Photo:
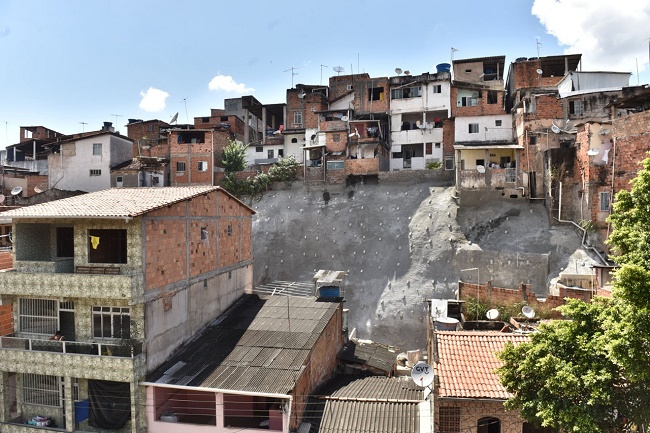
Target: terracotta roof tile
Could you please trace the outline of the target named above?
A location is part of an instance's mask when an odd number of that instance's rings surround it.
[[[439,398],[450,397],[508,399],[510,395],[503,387],[495,370],[502,365],[496,355],[508,341],[518,344],[529,340],[528,335],[482,331],[473,332],[463,331],[437,331],[437,340],[438,363],[434,365],[435,373],[438,377],[440,383],[438,393]]]

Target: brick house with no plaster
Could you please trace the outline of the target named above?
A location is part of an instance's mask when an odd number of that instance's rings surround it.
[[[172,352],[252,288],[252,259],[251,240],[253,211],[219,187],[170,187],[166,188],[115,188],[9,211],[3,214],[13,219],[14,261],[12,270],[0,273],[0,294],[3,308],[0,320],[5,334],[0,338],[0,419],[6,432],[34,431],[26,422],[40,422],[36,416],[50,417],[64,431],[94,431],[104,428],[133,433],[146,431],[144,388],[139,386],[146,374],[166,360]],[[61,331],[63,341],[51,340],[56,331]]]

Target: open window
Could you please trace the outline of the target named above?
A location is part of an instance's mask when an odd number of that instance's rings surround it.
[[[57,227],[56,232],[57,253],[57,257],[62,258],[67,258],[74,257],[74,231],[73,227]]]
[[[384,99],[384,87],[373,87],[375,88],[370,88],[368,94],[368,101],[383,101]]]
[[[276,398],[240,395],[223,394],[223,400],[224,421],[223,425],[227,428],[253,428],[257,429],[262,428],[274,431],[283,431],[283,423],[282,400]]]
[[[89,263],[127,263],[127,229],[92,229],[88,231],[88,259]]]
[[[477,433],[500,433],[500,421],[498,418],[490,417],[485,417],[478,420]]]

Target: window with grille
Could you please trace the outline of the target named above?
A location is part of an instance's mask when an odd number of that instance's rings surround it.
[[[90,169],[89,173],[91,177],[96,176],[101,176],[101,169]]]
[[[600,192],[600,211],[609,211],[610,209],[610,193],[608,192]]]
[[[94,156],[98,156],[102,154],[102,143],[93,143],[93,154]]]
[[[439,429],[438,429],[440,433],[460,433],[460,408],[456,407],[443,407],[445,406],[439,408]]]
[[[177,163],[176,161],[176,171],[179,172],[185,172],[186,170],[186,163],[182,161],[178,161]]]
[[[469,133],[478,133],[479,131],[479,124],[477,123],[470,123],[468,129]]]
[[[199,161],[198,164],[198,171],[203,172],[207,171],[208,169],[208,162],[206,161]]]
[[[94,337],[107,339],[114,338],[130,338],[130,309],[125,307],[92,306],[93,326],[93,333]]]
[[[21,332],[38,334],[53,335],[58,329],[59,318],[57,300],[21,298],[19,301],[19,326]]]
[[[61,377],[33,374],[21,374],[23,398],[23,403],[44,406],[61,407]]]

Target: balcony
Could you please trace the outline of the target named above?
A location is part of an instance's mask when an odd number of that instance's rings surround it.
[[[434,128],[432,129],[414,129],[399,131],[395,131],[391,132],[391,137],[393,145],[394,144],[404,145],[427,142],[443,142],[443,132],[442,128]]]
[[[92,379],[101,379],[127,382],[133,380],[134,375],[145,374],[146,366],[141,343],[131,344],[100,343],[69,341],[54,341],[46,339],[28,338],[10,335],[0,337],[0,364],[10,366],[12,371],[41,374],[45,371],[49,374],[62,376],[70,375],[70,371],[74,369],[76,377]]]
[[[142,272],[129,275],[116,275],[103,269],[102,273],[95,272],[100,267],[78,267],[77,270],[89,268],[91,271],[87,273],[72,273],[72,269],[65,268],[68,272],[61,272],[56,262],[23,262],[15,261],[16,270],[0,272],[0,294],[33,297],[58,297],[81,298],[114,299],[126,299],[141,303],[143,299],[143,276]]]

